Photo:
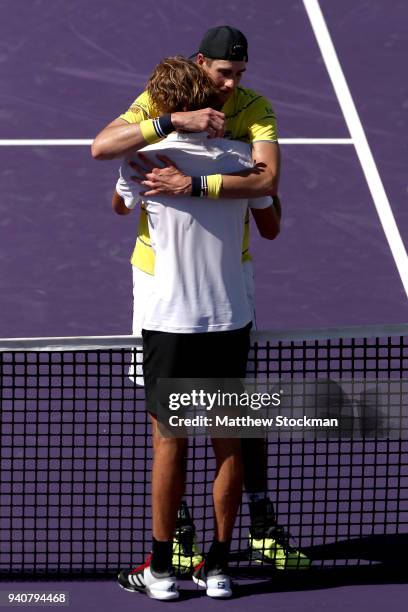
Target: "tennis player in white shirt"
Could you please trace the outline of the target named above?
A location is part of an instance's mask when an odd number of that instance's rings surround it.
[[[241,256],[245,213],[249,204],[248,199],[214,200],[192,196],[178,197],[161,195],[144,198],[148,218],[151,243],[155,253],[155,273],[144,285],[145,305],[138,324],[143,328],[144,372],[148,407],[157,400],[155,386],[157,378],[228,377],[244,378],[249,345],[249,335],[253,313],[248,300]],[[178,597],[178,586],[171,566],[173,533],[184,486],[184,461],[186,440],[178,438],[164,439],[157,436],[157,423],[152,416],[155,440],[152,482],[153,514],[153,540],[151,561],[131,571],[122,571],[119,577],[120,585],[142,591],[157,599],[173,599]],[[232,593],[227,564],[230,540],[242,489],[242,465],[239,439],[212,439],[217,463],[217,474],[214,482],[215,536],[200,575],[200,583],[205,585],[209,596],[219,598],[229,597]],[[220,139],[208,139],[206,134],[183,134],[171,132],[165,140],[142,149],[146,158],[154,161],[157,153],[165,154],[183,172],[193,177],[238,172],[253,165],[250,147],[244,143]],[[190,110],[211,105],[210,98],[216,95],[212,81],[198,65],[180,58],[169,58],[158,65],[149,82],[168,79],[169,87],[174,89],[173,101],[178,95],[180,108]],[[113,200],[114,210],[132,209],[140,200],[142,188],[132,177],[133,171],[126,161],[122,166]],[[271,197],[250,202],[252,208],[270,212],[267,227],[277,226]],[[182,109],[165,107],[167,114]]]

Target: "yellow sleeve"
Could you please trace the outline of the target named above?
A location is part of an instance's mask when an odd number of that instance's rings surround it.
[[[144,120],[152,118],[156,116],[154,106],[151,101],[151,100],[146,91],[139,95],[127,111],[118,117],[122,119],[129,123],[139,123]]]
[[[143,204],[140,210],[138,229],[138,234],[134,250],[131,257],[131,263],[143,271],[149,274],[154,274],[155,255],[151,245],[149,233],[147,214]],[[151,100],[146,91],[140,94],[126,112],[120,115],[120,118],[131,124],[138,123],[145,120],[157,117],[158,114]]]
[[[247,119],[249,142],[252,143],[258,141],[266,141],[277,142],[278,138],[276,116],[270,103],[265,97],[261,96],[248,109],[248,114]]]
[[[154,276],[155,260],[155,254],[151,245],[148,223],[147,213],[143,204],[142,204],[140,212],[138,228],[138,234],[135,246],[130,260],[132,265],[149,274]]]

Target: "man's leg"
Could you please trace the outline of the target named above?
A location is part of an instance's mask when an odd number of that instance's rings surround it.
[[[152,529],[153,539],[151,563],[152,570],[159,572],[171,571],[172,565],[171,560],[172,556],[173,536],[176,523],[177,511],[184,491],[185,473],[185,463],[187,439],[161,435],[158,421],[158,417],[166,429],[165,423],[168,407],[160,402],[157,390],[157,379],[171,375],[177,361],[183,361],[180,349],[180,343],[176,335],[159,332],[149,332],[143,329],[143,358],[146,392],[146,402],[152,422],[153,447],[154,451],[152,473]]]
[[[267,468],[268,464],[267,439],[245,438],[242,441],[242,449],[244,472],[244,484],[250,512],[250,557],[257,562],[273,563],[277,569],[286,570],[292,569],[296,570],[309,569],[311,560],[299,550],[289,544],[289,534],[278,524],[272,503],[269,499],[268,491]]]
[[[243,474],[240,439],[233,439],[212,438],[212,442],[216,459],[216,473],[213,486],[213,492],[215,524],[215,536],[205,560],[196,570],[192,579],[198,584],[206,587],[207,595],[218,598],[226,598],[232,595],[231,583],[228,573],[228,559],[233,529],[242,494]]]
[[[177,511],[184,491],[185,469],[185,460],[187,440],[183,438],[167,438],[159,435],[156,417],[151,415],[153,444],[152,489],[152,516],[153,522],[152,533],[153,537],[151,555],[147,562],[131,571],[122,570],[118,577],[119,585],[130,591],[144,591],[151,597],[164,600],[174,599],[178,597],[177,583],[173,571],[172,563],[173,547],[173,537],[176,521]]]
[[[268,464],[267,445],[266,439],[258,438],[242,438],[242,454],[244,466],[244,484],[247,494],[266,493],[268,488],[267,469]]]
[[[226,543],[230,542],[235,521],[242,495],[242,486],[243,476],[241,452],[241,443],[240,439],[233,439],[213,438],[212,443],[216,459],[216,473],[213,486],[213,495],[215,515],[215,540]]]
[[[165,334],[161,332],[148,332],[143,329],[143,365],[146,393],[146,407],[150,415],[152,423],[153,448],[152,487],[152,500],[153,538],[151,555],[147,562],[131,571],[123,570],[119,573],[118,579],[119,585],[128,590],[143,591],[152,598],[164,600],[176,599],[179,595],[177,583],[172,566],[173,533],[175,528],[177,512],[184,489],[186,445],[186,438],[164,437],[160,435],[157,418],[165,418],[166,406],[159,403],[157,392],[157,380],[168,375],[178,358],[178,344],[174,334]]]
[[[197,546],[195,534],[195,527],[190,515],[186,502],[182,502],[179,508],[173,542],[173,566],[177,574],[182,575],[191,573],[192,569],[202,561],[202,556]],[[142,326],[146,305],[154,288],[154,276],[140,270],[136,267],[132,265],[133,287],[133,311],[132,334],[135,336],[142,336]],[[129,369],[129,378],[136,384],[140,386],[144,386],[143,370],[143,357],[142,352],[138,351],[132,359]],[[185,470],[187,465],[187,446],[186,444],[185,463]],[[155,437],[153,437],[153,446],[155,443]]]
[[[256,561],[263,561],[274,564],[277,569],[305,569],[310,567],[310,560],[301,552],[288,545],[288,536],[278,524],[273,504],[269,498],[268,481],[267,473],[268,469],[268,453],[267,440],[243,438],[242,443],[242,454],[244,470],[244,486],[249,509],[251,525],[249,542],[251,558]],[[248,302],[252,315],[252,331],[256,331],[255,296],[254,276],[252,262],[246,260],[243,264],[243,272]],[[248,378],[253,378],[254,372],[249,371]]]
[[[273,505],[270,501],[268,495],[268,480],[267,473],[268,465],[267,440],[260,438],[242,438],[242,453],[244,473],[244,486],[249,507],[251,524],[251,535],[255,537],[261,537],[267,528],[276,523],[276,518],[274,512]]]
[[[273,505],[269,499],[268,490],[268,468],[267,439],[242,438],[242,455],[244,471],[244,486],[250,513],[251,529],[251,536],[264,537],[267,528],[276,523]],[[244,281],[248,302],[252,316],[252,332],[257,330],[255,307],[255,287],[253,266],[251,261],[246,261],[242,263]],[[254,372],[248,372],[248,378],[253,378]],[[249,543],[252,544],[252,538]]]
[[[169,542],[170,548],[169,565],[171,568],[171,552],[173,535],[176,523],[177,511],[183,495],[185,482],[185,463],[187,444],[187,440],[183,438],[163,437],[158,433],[157,419],[152,417],[153,440],[154,454],[152,473],[152,497],[153,537],[156,541]],[[155,568],[155,560],[153,555],[152,564]]]

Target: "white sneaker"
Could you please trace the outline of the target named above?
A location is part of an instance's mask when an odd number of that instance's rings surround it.
[[[146,593],[151,598],[161,600],[171,600],[179,598],[178,584],[175,575],[171,573],[153,573],[148,560],[145,564],[138,567],[133,570],[122,570],[118,576],[118,582],[120,586],[126,590],[134,592],[138,591]]]
[[[206,588],[206,593],[209,597],[216,598],[230,598],[232,595],[232,586],[231,579],[226,573],[221,573],[217,570],[214,570],[207,575],[205,571],[205,563],[204,561],[196,567],[192,576],[194,583],[203,588]]]

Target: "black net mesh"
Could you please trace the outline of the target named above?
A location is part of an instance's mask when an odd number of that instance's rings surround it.
[[[140,348],[98,348],[22,349],[21,342],[13,349],[3,345],[0,354],[1,400],[0,572],[3,579],[12,576],[108,575],[142,562],[151,544],[150,473],[152,455],[148,423],[144,403],[144,390],[129,380],[129,365]],[[267,446],[269,495],[276,516],[265,532],[266,539],[250,538],[250,513],[244,497],[232,541],[232,564],[272,563],[279,569],[302,569],[306,556],[314,566],[352,565],[401,562],[408,535],[408,471],[406,430],[408,409],[404,397],[408,357],[407,333],[398,333],[353,338],[268,340],[264,333],[254,338],[248,370],[248,376],[281,380],[335,380],[339,383],[363,379],[388,385],[379,395],[383,417],[392,412],[395,430],[374,431],[379,420],[372,417],[372,398],[360,393],[350,410],[359,420],[359,435],[285,437],[270,435]],[[190,440],[185,498],[196,529],[197,548],[207,550],[212,537],[212,511],[211,488],[215,466],[211,446],[203,437]]]

